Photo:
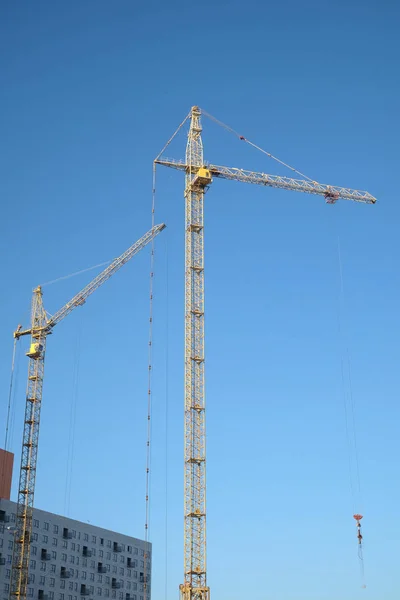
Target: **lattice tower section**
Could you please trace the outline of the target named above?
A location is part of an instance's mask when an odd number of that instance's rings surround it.
[[[30,540],[32,532],[32,519],[36,473],[40,416],[42,396],[44,368],[44,361],[46,345],[46,315],[43,305],[41,288],[37,287],[34,291],[32,302],[31,319],[31,344],[28,354],[29,360],[23,437],[16,520],[16,530],[14,536],[14,541],[10,593],[10,598],[25,600],[27,595],[27,590],[30,554]]]
[[[191,113],[191,121],[186,151],[186,162],[185,211],[185,385],[184,412],[184,442],[185,446],[184,463],[184,584],[180,585],[181,600],[208,600],[209,594],[206,577],[206,447],[205,424],[205,384],[204,361],[204,222],[203,217],[204,187],[195,183],[195,177],[199,168],[203,166],[203,148],[201,136],[201,113],[198,107],[193,107]]]

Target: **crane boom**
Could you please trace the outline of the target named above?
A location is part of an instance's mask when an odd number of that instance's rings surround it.
[[[10,593],[10,599],[19,600],[26,600],[30,554],[30,543],[32,531],[32,516],[36,478],[38,446],[44,372],[44,366],[47,335],[52,332],[52,328],[69,314],[75,308],[83,304],[87,298],[162,231],[166,226],[162,224],[154,227],[115,260],[57,312],[49,319],[43,305],[41,285],[34,289],[33,293],[30,329],[23,330],[19,327],[14,333],[14,337],[18,339],[26,334],[31,336],[30,348],[27,354],[29,361],[23,436],[15,532],[12,565]]]
[[[212,176],[223,179],[234,180],[249,183],[284,189],[323,196],[328,200],[335,201],[341,199],[371,204],[376,203],[376,198],[367,192],[336,186],[331,186],[308,180],[294,179],[282,176],[273,175],[236,168],[223,166],[218,166],[205,163],[204,167],[209,170]],[[159,158],[156,162],[161,165],[188,172],[189,166],[185,162],[172,159],[159,160]]]
[[[185,172],[185,364],[184,397],[184,583],[180,585],[180,600],[210,600],[210,590],[207,584],[206,551],[206,436],[204,344],[204,194],[214,178],[227,179],[323,196],[327,203],[334,204],[339,198],[373,205],[377,200],[367,192],[340,187],[325,185],[306,179],[302,180],[204,163],[202,141],[201,110],[197,105],[191,109],[185,161],[157,157],[155,163]]]

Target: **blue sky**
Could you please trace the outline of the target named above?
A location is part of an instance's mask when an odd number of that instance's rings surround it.
[[[208,579],[213,598],[239,600],[246,594],[256,600],[348,600],[356,598],[393,600],[398,597],[397,558],[400,529],[396,508],[400,502],[398,424],[399,254],[398,157],[398,9],[394,2],[291,2],[172,3],[83,1],[2,4],[0,26],[2,140],[0,162],[2,287],[0,422],[5,424],[13,332],[19,322],[27,326],[32,287],[115,257],[148,230],[151,222],[152,161],[193,104],[199,105],[259,145],[321,182],[368,190],[380,200],[374,207],[344,202],[328,207],[321,198],[216,180],[206,197],[206,365],[208,420]],[[146,249],[56,329],[48,344],[36,497],[37,507],[138,536],[143,535],[148,321],[149,253]],[[153,598],[176,599],[182,578],[183,302],[183,174],[159,168],[157,174],[156,221],[169,225],[156,242],[154,329],[154,380],[151,537],[154,544]],[[287,175],[282,168],[204,118],[205,159],[216,163]],[[351,498],[345,424],[341,363],[348,343],[356,417],[362,498]],[[25,340],[20,343],[10,444],[19,461],[26,371]],[[52,313],[89,281],[94,271],[43,288],[46,308]],[[366,590],[361,590],[353,510],[364,512]],[[65,500],[71,405],[76,407],[70,500]],[[185,133],[172,143],[168,155],[184,157]],[[344,293],[340,291],[338,239],[341,247]]]

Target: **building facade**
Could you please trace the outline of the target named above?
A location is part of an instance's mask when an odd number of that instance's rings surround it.
[[[151,583],[151,565],[152,549],[149,543],[147,550],[146,568],[145,561],[146,544],[144,541],[40,510],[34,509],[28,586],[27,593],[28,600],[80,600],[94,598],[125,600],[150,600]],[[16,503],[5,499],[0,499],[0,600],[9,600],[10,580],[15,527]],[[147,599],[144,590],[145,577],[147,577]]]
[[[13,465],[14,457],[13,453],[0,449],[0,498],[10,499]]]

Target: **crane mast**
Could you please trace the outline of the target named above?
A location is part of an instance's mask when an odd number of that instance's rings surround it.
[[[30,552],[30,540],[32,529],[32,512],[34,499],[40,418],[44,371],[44,364],[47,335],[45,329],[47,321],[47,316],[43,306],[41,287],[39,286],[33,292],[31,312],[31,339],[30,348],[27,354],[29,360],[22,448],[16,516],[16,530],[14,538],[14,544],[10,594],[17,598],[26,598]],[[19,330],[13,335],[18,336]]]
[[[185,450],[184,455],[184,582],[180,587],[181,600],[208,600],[209,596],[206,575],[206,462],[204,342],[204,228],[203,209],[205,188],[212,182],[210,177],[199,177],[199,171],[203,165],[203,149],[201,133],[200,109],[193,106],[186,151],[185,221],[185,354],[184,429]]]
[[[180,160],[157,157],[155,163],[185,172],[185,372],[184,409],[184,583],[180,585],[181,600],[209,600],[210,591],[207,585],[206,562],[206,466],[204,340],[204,195],[213,178],[227,179],[322,196],[330,205],[341,199],[374,205],[377,199],[367,192],[323,184],[311,180],[290,178],[223,166],[216,166],[204,162],[201,135],[201,109],[195,105],[191,110],[185,161]]]
[[[40,286],[34,289],[33,294],[31,313],[31,325],[29,329],[22,330],[20,325],[14,333],[16,339],[27,335],[31,336],[30,348],[27,354],[29,361],[23,436],[19,482],[16,521],[12,562],[10,594],[10,600],[25,600],[27,595],[30,553],[30,543],[32,532],[32,519],[37,467],[37,460],[45,358],[47,335],[51,334],[54,326],[62,320],[77,307],[85,303],[86,299],[165,228],[164,223],[155,226],[117,258],[57,312],[52,316],[48,317],[43,305],[42,296],[42,290]]]

